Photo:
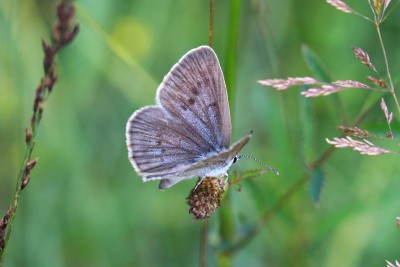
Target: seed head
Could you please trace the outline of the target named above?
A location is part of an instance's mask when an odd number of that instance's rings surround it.
[[[386,89],[388,87],[386,81],[383,79],[377,79],[370,76],[367,76],[368,80],[372,82],[373,84]]]
[[[361,62],[362,63],[368,66],[368,67],[376,72],[376,70],[375,66],[371,63],[370,58],[367,52],[366,52],[360,48],[352,46],[353,50],[355,53],[356,58],[358,58]]]
[[[189,213],[193,214],[195,220],[209,219],[211,215],[221,204],[222,195],[224,191],[224,188],[226,183],[224,179],[213,177],[206,177],[192,190],[187,198],[187,202],[190,207],[189,209]]]
[[[337,128],[341,130],[347,135],[358,138],[362,139],[370,137],[371,135],[367,130],[363,130],[357,127],[356,127],[338,126]]]
[[[345,13],[353,13],[353,10],[345,3],[339,0],[327,0],[327,3],[331,5],[337,9]]]

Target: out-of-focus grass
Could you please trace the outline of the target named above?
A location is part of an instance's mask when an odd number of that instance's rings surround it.
[[[81,31],[75,41],[58,58],[60,74],[59,81],[46,107],[34,154],[40,158],[28,188],[23,192],[4,266],[197,266],[200,224],[192,221],[184,200],[195,181],[183,182],[164,192],[159,192],[157,182],[143,184],[128,162],[125,142],[125,123],[133,111],[145,105],[153,104],[157,86],[169,69],[189,49],[208,43],[208,1],[77,1]],[[254,129],[253,138],[243,151],[271,165],[280,171],[280,176],[267,175],[244,182],[242,192],[230,191],[232,211],[236,225],[252,224],[266,208],[271,207],[305,170],[301,140],[303,129],[301,114],[303,108],[298,89],[280,93],[260,86],[255,81],[267,78],[310,75],[301,55],[300,46],[305,43],[318,54],[334,79],[358,79],[363,82],[369,71],[353,58],[352,44],[367,49],[376,66],[382,67],[381,55],[372,26],[355,17],[340,13],[321,1],[256,1],[242,1],[238,31],[235,97],[231,102],[233,118],[233,140]],[[398,230],[394,225],[398,210],[398,156],[362,157],[352,151],[340,150],[324,166],[326,181],[319,205],[312,204],[307,186],[297,193],[254,240],[233,258],[234,266],[383,266],[385,259],[393,260],[398,256]],[[23,156],[24,128],[29,123],[35,86],[42,73],[41,38],[47,38],[54,16],[52,10],[56,1],[24,1],[6,0],[0,2],[0,180],[0,210],[4,213],[13,195],[15,179]],[[316,158],[327,146],[325,138],[339,135],[335,127],[340,121],[332,106],[332,98],[313,98],[311,121],[314,150],[311,154]],[[221,63],[225,63],[229,2],[216,0],[214,46]],[[393,14],[382,27],[391,63],[398,57],[398,23]],[[364,93],[356,90],[341,93],[341,97],[352,120],[363,105]],[[378,107],[362,124],[381,134],[386,132],[383,115]],[[209,222],[211,246],[219,244],[218,216],[213,216]],[[244,170],[259,167],[256,163],[243,159],[233,167]],[[368,12],[366,5],[355,3],[356,7]]]

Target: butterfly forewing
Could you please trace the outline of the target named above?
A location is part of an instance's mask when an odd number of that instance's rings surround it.
[[[176,120],[184,127],[185,131],[195,136],[200,139],[202,143],[209,145],[209,151],[203,152],[217,152],[229,147],[231,132],[231,128],[229,106],[227,96],[227,92],[223,75],[218,59],[212,49],[206,46],[203,46],[196,49],[189,51],[172,69],[158,89],[157,100],[160,105]]]

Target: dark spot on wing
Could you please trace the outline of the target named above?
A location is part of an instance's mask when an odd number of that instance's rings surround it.
[[[185,105],[181,105],[181,107],[183,110],[187,110],[187,107]]]
[[[205,77],[204,80],[205,85],[208,87],[210,87],[210,83],[211,85],[210,80],[208,77]]]
[[[162,141],[161,140],[157,140],[157,144],[159,147],[162,143]]]
[[[211,107],[216,107],[217,105],[217,103],[215,102],[210,103],[208,106]]]
[[[192,87],[191,90],[194,95],[198,96],[200,94],[198,88],[196,87]]]
[[[163,147],[161,150],[161,153],[165,153],[166,151],[165,147],[164,149]]]
[[[189,98],[188,102],[190,105],[194,105],[195,101],[193,98]]]

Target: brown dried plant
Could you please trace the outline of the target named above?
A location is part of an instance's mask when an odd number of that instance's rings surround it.
[[[25,133],[26,151],[21,170],[17,180],[16,190],[13,201],[0,223],[0,267],[4,260],[5,250],[10,236],[13,223],[17,209],[21,193],[29,183],[31,171],[37,163],[37,159],[31,159],[38,127],[41,121],[46,102],[55,85],[57,78],[54,61],[57,54],[60,50],[70,44],[76,36],[79,30],[78,24],[76,23],[74,18],[75,10],[73,4],[65,0],[61,0],[57,6],[57,20],[52,30],[51,38],[51,42],[42,41],[42,46],[44,53],[43,67],[44,71],[44,75],[36,89],[33,105],[33,113],[31,119],[30,127],[25,129]]]

